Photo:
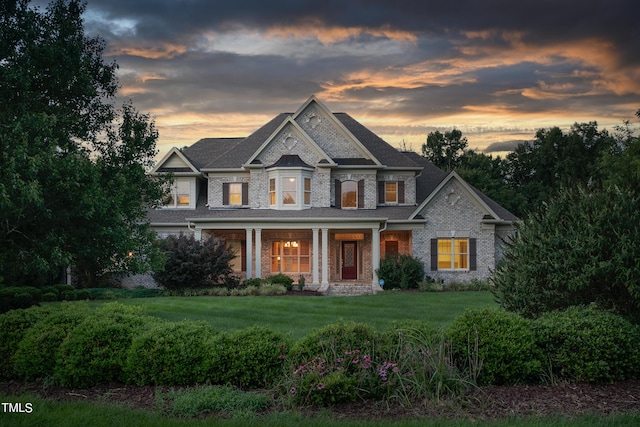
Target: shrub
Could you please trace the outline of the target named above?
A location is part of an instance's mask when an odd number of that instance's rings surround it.
[[[561,380],[592,382],[610,382],[638,378],[637,368],[640,361],[640,351],[637,346],[640,341],[640,331],[638,326],[632,324],[620,316],[612,313],[600,311],[592,307],[573,307],[564,311],[548,313],[536,321],[539,329],[539,339],[541,347],[550,360],[550,375]]]
[[[297,404],[310,404],[331,405],[337,403],[354,401],[360,397],[372,397],[372,376],[376,376],[372,361],[376,342],[378,336],[372,328],[367,325],[350,322],[341,322],[326,326],[301,339],[293,347],[288,358],[290,368],[281,384],[281,392],[286,393]]]
[[[13,287],[0,287],[0,313],[3,313],[13,309],[28,308],[42,300],[41,299],[42,293],[40,289],[29,286],[15,286]]]
[[[53,311],[53,307],[50,306],[46,307],[33,307],[26,309],[19,309],[10,311],[0,315],[0,378],[11,379],[16,378],[14,367],[14,355],[26,333],[31,327],[46,317]]]
[[[278,284],[266,284],[258,288],[258,295],[268,296],[271,295],[284,295],[287,293],[287,289],[282,285]]]
[[[156,281],[167,289],[181,289],[189,287],[198,288],[224,284],[233,273],[230,264],[235,255],[233,251],[227,248],[224,241],[213,238],[206,238],[198,241],[191,235],[187,236],[182,233],[178,236],[169,236],[161,242],[160,246],[165,258],[163,270],[155,271],[153,275]]]
[[[45,377],[53,374],[55,366],[55,355],[61,344],[75,326],[85,319],[89,312],[87,306],[78,304],[71,305],[63,304],[49,315],[38,322],[25,332],[24,337],[20,343],[14,356],[14,367],[17,377],[26,380],[33,380]]]
[[[285,358],[291,343],[291,338],[280,333],[275,332],[267,328],[256,326],[237,331],[218,335],[214,340],[214,348],[211,361],[212,369],[210,379],[215,383],[228,383],[245,388],[259,388],[272,386],[281,376]]]
[[[96,310],[95,314],[87,317],[73,329],[60,346],[56,355],[56,367],[54,373],[55,378],[62,386],[85,387],[116,380],[124,381],[123,365],[134,334],[139,332],[144,327],[158,321],[157,319],[144,315],[144,311],[139,307],[127,306],[111,302]]]
[[[419,284],[425,278],[424,266],[420,260],[410,255],[394,255],[386,257],[380,261],[380,266],[377,272],[379,278],[384,280],[384,290],[398,288],[404,289],[413,288],[418,288]]]
[[[527,317],[535,318],[546,312],[595,303],[600,307],[623,315],[636,322],[640,322],[640,265],[637,261],[640,257],[640,227],[632,225],[640,224],[640,195],[636,192],[610,188],[604,189],[581,188],[563,190],[542,209],[518,224],[518,232],[512,241],[507,243],[503,262],[498,265],[494,274],[495,294],[500,304],[505,308]]]
[[[49,293],[44,293],[42,296],[42,301],[49,302],[59,301],[58,300],[58,296],[56,293],[48,292]]]
[[[273,284],[279,284],[285,286],[285,287],[287,291],[291,291],[293,288],[293,279],[286,275],[282,273],[278,273],[280,274],[269,276],[266,280],[267,282]]]
[[[135,336],[127,353],[125,371],[130,382],[140,385],[182,385],[203,383],[207,378],[210,360],[209,355],[212,350],[212,339],[215,334],[209,324],[203,321],[184,321],[182,322],[167,322],[157,323],[145,331]]]
[[[491,384],[495,385],[536,382],[540,380],[543,359],[541,351],[537,344],[534,328],[532,322],[515,314],[499,309],[467,310],[463,315],[456,318],[447,330],[447,334],[451,342],[455,363],[460,367],[478,371],[477,381],[482,384]]]

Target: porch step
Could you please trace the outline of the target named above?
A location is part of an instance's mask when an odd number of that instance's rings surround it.
[[[328,296],[353,296],[369,294],[373,294],[372,285],[370,284],[347,284],[343,283],[341,284],[330,284],[328,288],[324,293]]]

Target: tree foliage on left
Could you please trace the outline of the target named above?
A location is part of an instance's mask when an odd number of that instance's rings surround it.
[[[87,4],[77,0],[55,0],[44,10],[31,6],[29,0],[8,0],[0,2],[0,148],[0,282],[15,285],[54,282],[64,265],[73,265],[81,285],[90,286],[110,273],[144,271],[153,260],[154,235],[144,220],[147,209],[160,203],[163,196],[163,184],[146,174],[156,154],[157,131],[150,116],[137,112],[129,102],[118,108],[114,105],[118,84],[116,76],[117,64],[104,62],[105,41],[85,36],[82,15]]]

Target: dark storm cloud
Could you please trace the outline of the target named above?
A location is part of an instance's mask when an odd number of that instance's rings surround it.
[[[123,97],[131,98],[141,111],[159,111],[158,122],[162,140],[164,119],[170,115],[268,114],[294,110],[308,95],[317,94],[334,108],[370,118],[373,130],[404,138],[404,132],[420,132],[432,125],[498,129],[505,118],[510,122],[505,128],[535,128],[530,119],[570,117],[558,125],[604,117],[614,120],[627,119],[640,105],[640,34],[634,0],[584,1],[539,0],[385,1],[236,0],[232,1],[89,0],[85,17],[87,31],[107,39],[109,52],[119,63]],[[173,128],[187,129],[174,118]],[[263,123],[249,125],[253,129]]]
[[[516,149],[518,145],[522,144],[527,141],[521,140],[508,140],[510,141],[505,141],[493,143],[486,147],[483,151],[484,152],[489,154],[492,153],[505,152],[512,151]]]

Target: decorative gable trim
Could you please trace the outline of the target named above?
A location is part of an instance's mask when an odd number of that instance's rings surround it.
[[[185,165],[174,173],[182,175],[200,175],[200,171],[195,167],[179,149],[175,147],[173,147],[154,167],[151,171],[151,175],[155,175],[169,172],[170,174],[172,168],[166,168],[163,170],[165,164],[171,160],[176,157]]]
[[[356,146],[358,150],[362,152],[367,158],[373,161],[376,166],[382,167],[383,165],[353,134],[352,132],[348,130],[346,126],[338,120],[326,105],[313,94],[293,115],[291,119],[295,120],[310,104],[314,103],[319,107],[337,128],[346,135],[347,139]]]
[[[488,206],[471,186],[465,181],[454,171],[451,171],[430,194],[416,209],[408,219],[414,219],[448,183],[454,180],[463,187],[463,188],[470,196],[476,204],[482,208],[491,217],[490,219],[498,221],[501,218],[495,212],[495,211]]]
[[[302,136],[304,142],[312,147],[322,158],[320,161],[325,166],[337,166],[335,162],[331,159],[325,151],[320,148],[317,144],[298,124],[291,116],[288,116],[268,138],[264,142],[245,163],[242,167],[250,167],[256,162],[259,155],[265,151],[269,145],[284,128],[288,125],[293,126]]]

